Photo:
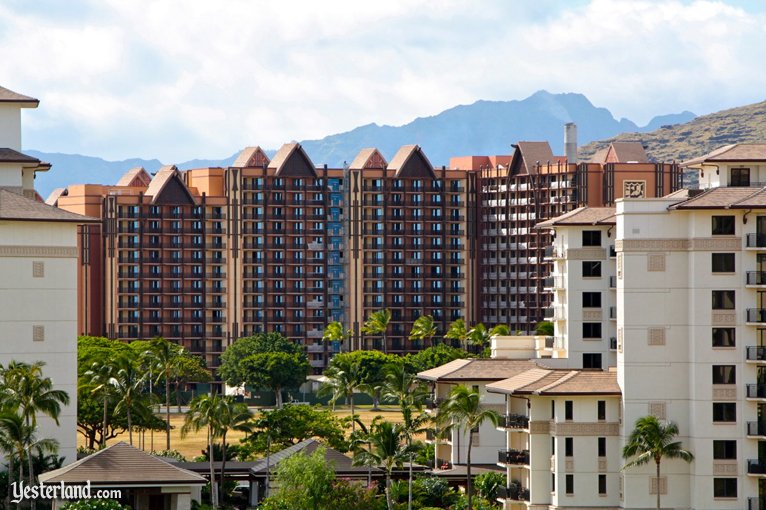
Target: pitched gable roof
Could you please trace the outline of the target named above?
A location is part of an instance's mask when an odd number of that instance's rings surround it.
[[[554,218],[541,222],[536,225],[537,228],[547,228],[562,225],[616,225],[616,209],[609,207],[589,207],[585,206],[573,210]]]
[[[350,165],[349,169],[353,170],[374,169],[386,169],[387,163],[385,159],[379,151],[375,148],[365,148],[360,151]]]
[[[724,146],[702,156],[681,163],[681,166],[699,165],[705,163],[732,162],[762,162],[766,161],[766,144],[746,144],[733,144]]]
[[[116,185],[121,187],[136,186],[148,186],[151,181],[151,177],[147,171],[142,167],[134,167],[121,176]]]
[[[490,358],[472,358],[455,360],[439,367],[418,373],[417,377],[421,379],[435,382],[446,381],[468,381],[491,380],[501,380],[538,366],[534,360],[525,360]]]
[[[267,464],[272,471],[278,463],[300,452],[307,454],[311,454],[323,444],[314,439],[307,439],[269,456],[268,460],[264,458],[258,461],[251,469],[252,474],[266,473]],[[334,449],[329,447],[325,447],[325,458],[333,463],[336,473],[351,473],[355,472],[364,473],[368,472],[368,466],[354,466],[351,458]],[[377,473],[381,470],[377,468],[372,468],[372,471]]]
[[[39,105],[39,100],[28,96],[17,93],[1,86],[0,87],[0,102],[7,103],[23,103],[35,107]]]
[[[67,196],[68,192],[67,188],[55,188],[51,193],[45,201],[45,205],[46,204],[53,207],[57,206],[58,199],[62,196]]]
[[[242,150],[232,164],[232,167],[243,168],[268,167],[270,160],[263,150],[258,145],[253,147],[247,147]]]
[[[535,142],[523,141],[517,143],[514,152],[509,169],[511,175],[524,174],[537,174],[537,163],[545,164],[554,160],[555,158],[548,142]]]
[[[681,210],[690,209],[719,209],[742,208],[759,208],[766,207],[766,188],[728,187],[711,188],[699,194],[693,196],[688,200],[671,205],[668,209],[677,209]]]
[[[433,166],[418,145],[405,145],[400,148],[389,163],[387,169],[394,172],[395,177],[411,177],[434,178]]]
[[[603,163],[625,163],[629,162],[642,163],[648,163],[649,159],[641,142],[635,141],[628,141],[620,142],[616,141],[611,143],[604,157]]]
[[[532,369],[507,379],[491,383],[486,386],[488,392],[493,393],[511,394],[558,395],[583,395],[587,394],[610,395],[621,395],[621,390],[617,382],[617,371],[579,370],[549,369]]]
[[[175,485],[202,485],[207,482],[204,477],[172,465],[166,461],[148,454],[123,442],[119,442],[62,468],[44,473],[39,476],[40,481],[47,484],[64,483],[78,484],[88,481],[97,486],[123,486],[140,485],[144,486]]]
[[[316,171],[313,164],[299,143],[289,143],[282,146],[268,165],[268,169],[274,169],[277,176],[308,177],[316,177]]]
[[[145,195],[153,197],[152,204],[196,204],[197,202],[195,198],[183,182],[177,169],[175,166],[164,166],[157,172],[146,190]]]
[[[6,190],[0,189],[0,220],[21,221],[40,221],[63,222],[90,223],[100,221],[95,218],[80,215],[27,198],[19,194]]]

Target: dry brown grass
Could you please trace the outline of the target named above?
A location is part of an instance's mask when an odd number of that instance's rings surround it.
[[[189,460],[200,455],[207,445],[206,429],[190,434],[181,439],[180,431],[184,420],[184,415],[171,412],[171,448],[179,451]],[[152,444],[152,434],[148,432],[141,434],[134,431],[133,438],[133,445],[148,451],[153,450],[164,450],[166,445],[166,435],[163,431],[153,433],[153,448]],[[384,406],[378,411],[372,411],[369,406],[360,409],[356,407],[355,412],[363,423],[368,424],[378,415],[382,416],[387,420],[396,422],[401,420],[401,413],[394,407]],[[238,432],[231,432],[227,437],[227,443],[234,444],[244,437],[244,433]],[[350,410],[345,406],[337,406],[335,412],[338,417],[346,417],[350,415]],[[109,445],[122,441],[129,442],[128,434],[124,433],[108,442]],[[78,433],[78,446],[84,446],[84,438]],[[164,420],[165,414],[159,415]],[[253,412],[257,412],[257,408],[253,408]]]

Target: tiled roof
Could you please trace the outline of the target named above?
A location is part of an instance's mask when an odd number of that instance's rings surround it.
[[[0,102],[26,103],[30,103],[35,105],[39,105],[39,100],[34,98],[17,93],[1,86],[0,87]]]
[[[33,221],[49,221],[68,222],[87,223],[100,221],[95,218],[84,216],[66,211],[25,197],[17,193],[0,189],[0,220]]]
[[[766,144],[733,144],[721,147],[703,156],[683,162],[680,166],[698,165],[704,163],[733,162],[766,161]]]
[[[439,367],[418,373],[418,378],[430,381],[469,381],[506,379],[526,370],[537,367],[534,360],[519,360],[483,358],[455,360]]]
[[[242,168],[260,166],[264,163],[268,165],[269,159],[259,146],[247,147],[243,149],[232,164],[233,167]]]
[[[175,485],[201,485],[206,483],[205,478],[192,472],[181,469],[159,458],[150,455],[123,442],[119,442],[87,457],[59,469],[39,475],[40,482],[52,484],[63,482],[76,484],[88,481],[95,485],[120,486],[142,485],[146,486]]]
[[[649,160],[645,150],[641,142],[633,141],[634,142],[626,141],[624,142],[611,142],[609,150],[605,156],[609,161],[624,163],[628,162],[647,163]]]
[[[493,383],[487,385],[487,391],[492,393],[515,394],[562,395],[602,394],[607,395],[613,394],[617,395],[621,393],[615,371],[577,370],[554,370],[532,369],[514,377]]]
[[[123,187],[130,186],[137,177],[141,176],[143,181],[150,182],[151,178],[144,168],[139,166],[131,169],[121,176],[116,185]]]
[[[26,155],[13,149],[7,148],[0,148],[0,162],[19,163],[40,163],[39,159]]]
[[[274,469],[279,462],[300,452],[307,454],[311,454],[318,448],[322,446],[320,442],[314,439],[308,439],[271,455],[268,460],[264,458],[259,460],[251,469],[251,473],[256,474],[265,473],[268,463],[270,471]],[[364,466],[353,466],[352,459],[338,451],[326,446],[325,458],[333,464],[336,473],[368,473],[368,467]],[[376,473],[380,471],[377,467],[371,470]]]
[[[685,201],[673,205],[668,208],[672,209],[714,209],[737,208],[757,208],[766,207],[766,188],[730,187],[718,187],[711,188]]]
[[[553,163],[555,158],[548,142],[540,142],[522,141],[517,144],[518,149],[523,159],[523,163],[528,174],[533,174],[537,172],[536,165],[539,162],[542,166],[552,161]]]
[[[45,201],[46,204],[50,206],[56,207],[58,200],[61,196],[66,196],[68,192],[67,188],[55,188],[51,193]]]
[[[366,168],[378,168],[385,169],[387,165],[387,162],[376,148],[364,148],[359,152],[350,165],[348,169],[359,170]]]
[[[419,147],[416,145],[404,145],[398,150],[388,165],[388,169],[396,171],[403,167],[406,162]]]
[[[561,225],[612,225],[616,224],[616,209],[608,207],[590,207],[584,206],[568,212],[562,215],[537,224],[536,227],[541,228],[548,228]]]

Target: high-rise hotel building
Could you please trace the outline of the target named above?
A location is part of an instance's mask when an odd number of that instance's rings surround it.
[[[328,355],[341,347],[320,342],[325,325],[338,320],[355,333],[349,344],[401,354],[421,347],[407,339],[413,319],[422,314],[432,315],[443,330],[457,317],[471,318],[472,298],[466,288],[473,266],[470,187],[474,173],[434,168],[418,146],[403,146],[389,164],[376,149],[364,149],[347,169],[316,168],[299,144],[286,144],[270,159],[259,147],[245,149],[231,167],[195,169],[183,172],[168,166],[151,176],[141,168],[129,171],[115,186],[75,185],[52,193],[49,204],[103,219],[100,225],[82,227],[81,284],[88,289],[81,297],[79,332],[129,340],[164,336],[205,357],[209,367],[217,367],[221,353],[234,339],[261,331],[277,331],[306,345],[313,368],[325,367]],[[390,309],[392,316],[386,338],[361,335],[361,327],[366,317],[378,310]]]

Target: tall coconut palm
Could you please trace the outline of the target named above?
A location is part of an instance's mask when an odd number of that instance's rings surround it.
[[[433,337],[437,334],[438,329],[432,316],[428,315],[422,315],[415,320],[411,331],[409,337],[410,340],[430,341],[433,347]]]
[[[108,424],[108,403],[113,394],[114,387],[111,383],[111,379],[116,371],[115,365],[112,359],[106,359],[92,363],[90,370],[86,371],[81,381],[81,384],[91,387],[90,392],[98,397],[102,399],[103,409],[102,428],[100,445],[103,449],[106,445],[106,432]]]
[[[384,400],[398,402],[402,416],[402,425],[407,447],[410,451],[408,465],[409,469],[408,484],[408,510],[412,510],[413,468],[412,456],[413,452],[413,436],[427,431],[426,425],[430,420],[430,416],[423,411],[423,405],[426,397],[429,393],[424,384],[412,373],[407,371],[403,364],[392,364],[387,371],[382,395]]]
[[[220,396],[215,395],[202,395],[195,398],[191,401],[189,409],[185,417],[184,423],[181,429],[181,437],[184,438],[192,431],[196,432],[203,428],[207,429],[210,484],[211,503],[214,508],[218,508],[218,492],[215,475],[214,466],[214,440],[217,432],[216,425],[217,415],[220,408]]]
[[[390,309],[384,309],[372,313],[365,322],[362,328],[362,333],[369,335],[382,335],[384,353],[387,353],[387,337],[386,332],[392,316]]]
[[[215,436],[220,437],[222,445],[222,461],[220,473],[221,487],[222,489],[225,482],[226,452],[226,439],[229,431],[238,431],[248,433],[252,431],[252,421],[253,415],[245,403],[236,403],[233,397],[230,396],[218,397],[218,403],[215,412],[211,418],[214,426]]]
[[[3,373],[6,398],[12,409],[16,409],[18,413],[23,419],[30,435],[34,434],[37,429],[37,415],[41,414],[50,417],[58,426],[62,405],[68,405],[70,400],[66,391],[54,389],[53,380],[43,375],[44,362],[39,361],[31,364],[12,361]],[[33,442],[29,442],[27,455],[29,484],[33,486],[35,478],[32,456]],[[32,508],[36,507],[35,501],[32,500]]]
[[[500,417],[495,410],[483,408],[478,390],[473,390],[464,385],[457,385],[450,391],[449,398],[440,406],[439,415],[443,414],[444,418],[450,420],[458,432],[462,431],[468,433],[468,443],[466,459],[467,477],[466,481],[467,509],[472,510],[472,489],[471,466],[471,455],[473,443],[473,435],[471,431],[481,426],[487,420],[497,427]]]
[[[445,339],[456,340],[460,343],[461,347],[465,349],[467,346],[466,344],[469,332],[464,319],[460,318],[451,323],[450,327],[447,332],[444,336]]]
[[[342,357],[336,357],[331,362],[329,367],[325,370],[324,375],[327,379],[320,388],[319,393],[320,396],[331,395],[331,399],[334,405],[339,398],[344,397],[350,408],[351,415],[352,433],[355,432],[354,394],[362,384],[362,376],[359,362],[337,362]]]
[[[508,335],[510,331],[507,325],[498,325],[488,330],[481,322],[469,330],[466,338],[468,343],[479,347],[479,349],[483,349],[489,346],[493,337],[499,335]]]
[[[660,489],[659,484],[661,471],[660,466],[663,458],[674,459],[680,459],[688,463],[692,462],[694,458],[692,453],[682,448],[682,443],[675,440],[679,432],[678,426],[672,422],[663,425],[654,415],[641,417],[637,420],[627,443],[623,448],[622,455],[627,460],[633,458],[623,466],[622,470],[649,463],[653,459],[656,465],[657,488],[656,495],[656,510],[660,509]]]
[[[170,429],[170,388],[171,382],[181,362],[181,358],[183,354],[183,347],[159,337],[152,340],[149,348],[144,354],[151,367],[151,373],[156,374],[155,382],[157,385],[160,381],[164,381],[165,391],[166,436],[166,450],[171,450]]]
[[[339,341],[341,345],[341,353],[343,350],[343,346],[346,340],[351,337],[351,330],[346,331],[341,322],[336,321],[328,323],[323,334],[322,341],[329,342]]]
[[[134,409],[136,405],[143,397],[142,393],[143,385],[148,374],[140,370],[137,365],[135,360],[128,354],[123,354],[114,359],[115,369],[113,374],[109,381],[117,401],[114,410],[117,413],[124,411],[126,414],[130,445],[133,445],[133,425],[132,418]]]
[[[374,466],[383,469],[385,473],[385,491],[388,510],[394,510],[394,505],[391,490],[391,477],[393,469],[402,467],[409,455],[409,450],[406,445],[404,430],[401,424],[394,424],[390,422],[376,420],[371,425],[365,439],[369,445],[369,449],[359,448],[354,451],[353,463],[357,465]]]

